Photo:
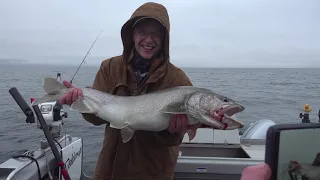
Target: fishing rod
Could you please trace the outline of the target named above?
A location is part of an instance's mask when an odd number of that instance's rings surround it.
[[[84,62],[87,56],[90,52],[90,51],[99,37],[103,30],[104,29],[102,29],[98,36],[97,36],[95,40],[91,46],[87,53],[83,59],[81,63],[73,76],[70,82],[72,85],[72,82],[75,76]]]

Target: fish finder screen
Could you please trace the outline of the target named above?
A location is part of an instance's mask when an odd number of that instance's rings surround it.
[[[320,179],[320,128],[313,128],[311,129],[304,129],[286,130],[280,131],[279,148],[277,180],[295,180],[299,179],[303,180]]]

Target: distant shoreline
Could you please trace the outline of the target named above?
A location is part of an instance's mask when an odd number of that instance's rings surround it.
[[[54,63],[52,62],[43,63],[28,61],[29,60],[24,60],[10,59],[12,60],[4,59],[0,59],[0,65],[18,65],[37,66],[62,66],[75,67],[79,66],[81,62],[80,63],[80,60],[78,64],[64,62],[58,61]],[[319,69],[320,67],[258,67],[260,66],[254,67],[227,67],[223,66],[211,67],[197,67],[179,66],[179,68],[186,69]],[[95,68],[100,66],[102,64],[98,63],[94,64],[95,63],[85,63],[81,66],[86,67],[93,67]]]

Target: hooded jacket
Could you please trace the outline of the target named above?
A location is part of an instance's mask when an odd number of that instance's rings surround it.
[[[132,96],[146,93],[177,86],[192,86],[191,82],[184,72],[169,62],[169,43],[170,23],[168,13],[165,7],[161,4],[149,2],[144,4],[137,8],[128,21],[122,27],[121,32],[121,36],[123,44],[123,54],[103,61],[97,73],[94,81],[93,88],[105,92],[125,96]],[[110,128],[108,123],[93,115],[87,114],[82,114],[85,120],[95,125],[106,124],[102,150],[98,158],[94,175],[94,180],[168,180],[173,179],[173,175],[179,152],[179,146],[182,140],[184,134],[178,133],[171,134],[169,131],[165,130],[161,132],[157,132],[137,131],[129,142],[123,144],[120,132],[121,130]],[[151,17],[156,19],[166,26],[166,31],[163,43],[163,47],[161,55],[153,61],[148,71],[147,77],[144,82],[138,85],[131,65],[134,52],[133,48],[132,27],[136,20],[142,17]]]

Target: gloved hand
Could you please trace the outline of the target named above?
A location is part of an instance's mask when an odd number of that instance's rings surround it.
[[[83,93],[81,89],[74,86],[69,82],[67,81],[63,81],[63,83],[66,87],[71,88],[72,88],[69,92],[64,95],[59,99],[59,103],[61,104],[65,104],[70,105],[80,97],[81,98],[83,98]]]

